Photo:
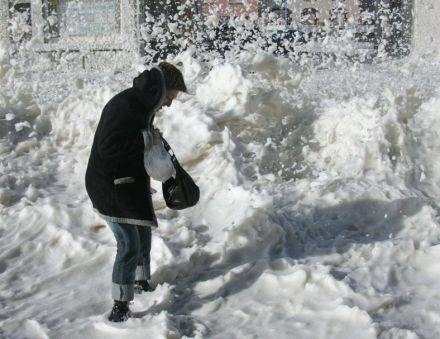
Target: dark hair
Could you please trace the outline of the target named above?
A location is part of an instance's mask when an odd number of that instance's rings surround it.
[[[166,88],[169,90],[175,90],[185,92],[187,92],[187,89],[184,80],[183,76],[179,69],[173,65],[167,62],[160,62],[159,66],[163,72],[165,80]]]

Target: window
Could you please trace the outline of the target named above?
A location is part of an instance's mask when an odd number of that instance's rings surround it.
[[[342,28],[343,27],[347,24],[348,20],[348,12],[345,7],[344,3],[340,1],[336,2],[335,1],[334,7],[331,9],[330,14],[330,20],[334,26]]]
[[[375,6],[375,0],[360,0],[360,2],[359,6],[361,11],[364,12],[374,12]]]
[[[119,1],[115,0],[60,0],[58,2],[59,32],[61,37],[70,36],[108,35],[119,31],[119,14],[118,5]]]
[[[45,41],[53,41],[58,38],[73,37],[101,36],[109,35],[120,31],[120,27],[119,0],[44,0],[43,5],[43,13],[45,21]]]
[[[304,8],[301,13],[301,22],[306,25],[312,25],[316,26],[318,23],[318,10],[314,8]]]
[[[29,1],[17,1],[13,2],[9,2],[9,16],[14,22],[14,29],[11,30],[11,39],[16,42],[30,39],[32,35],[31,5]]]

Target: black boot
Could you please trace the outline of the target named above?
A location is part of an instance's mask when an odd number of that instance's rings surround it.
[[[129,307],[129,301],[122,301],[114,300],[114,305],[110,315],[108,319],[113,322],[120,322],[125,321],[129,318],[131,313]]]
[[[134,287],[135,293],[141,294],[139,293],[145,292],[154,291],[154,288],[151,287],[147,280],[137,280],[136,282],[135,280],[135,285]]]

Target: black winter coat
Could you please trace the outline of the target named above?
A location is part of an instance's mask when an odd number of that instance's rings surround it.
[[[163,102],[165,94],[165,81],[161,70],[156,67],[142,73],[134,79],[133,86],[114,96],[104,107],[94,137],[85,178],[86,189],[94,208],[104,220],[115,222],[149,226],[157,226],[150,190],[150,178],[144,168],[143,154],[145,148],[142,130],[151,127],[153,122],[155,109]]]

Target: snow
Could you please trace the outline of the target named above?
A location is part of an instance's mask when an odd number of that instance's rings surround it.
[[[180,94],[171,107],[158,111],[156,123],[173,148],[178,158],[200,186],[201,200],[194,208],[177,212],[165,208],[159,182],[152,182],[157,192],[153,197],[160,227],[153,232],[152,277],[156,291],[136,296],[131,307],[136,316],[123,323],[111,323],[106,319],[111,308],[111,272],[116,249],[112,233],[92,209],[84,187],[84,176],[93,135],[103,106],[115,93],[131,85],[131,79],[142,67],[136,63],[123,70],[111,64],[102,72],[47,69],[45,59],[34,60],[34,72],[25,72],[20,65],[10,62],[4,46],[0,54],[0,336],[15,338],[268,338],[434,338],[440,335],[439,223],[440,163],[435,156],[439,148],[440,70],[439,59],[411,57],[374,64],[337,64],[319,68],[303,66],[259,52],[243,52],[235,59],[199,61],[190,50],[170,61],[180,62],[191,94]]]
[[[439,46],[439,30],[437,22],[437,19],[440,13],[440,2],[433,0],[426,1],[420,0],[416,0],[414,3],[414,7],[413,11],[414,15],[413,38],[413,44],[416,50],[419,55],[432,54],[436,55],[438,57],[440,51]]]

